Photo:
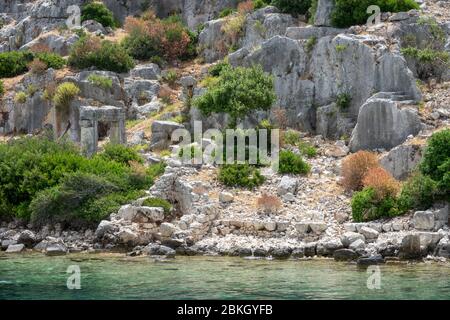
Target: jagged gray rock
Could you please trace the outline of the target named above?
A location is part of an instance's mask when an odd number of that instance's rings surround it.
[[[400,109],[394,101],[387,99],[375,98],[371,98],[362,106],[358,116],[357,125],[353,131],[350,143],[350,148],[353,153],[362,149],[390,149],[399,145],[405,141],[409,135],[417,135],[422,128],[421,122],[416,110],[409,108]]]
[[[420,162],[422,158],[423,146],[418,144],[405,144],[394,148],[386,154],[380,158],[380,163],[382,167],[392,174],[394,178],[401,180],[405,180],[415,169]]]

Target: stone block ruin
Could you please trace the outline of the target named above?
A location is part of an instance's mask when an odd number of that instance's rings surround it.
[[[124,110],[121,108],[110,106],[104,106],[99,108],[88,106],[81,106],[79,110],[80,142],[83,152],[87,157],[94,155],[97,151],[99,135],[99,126],[102,124],[108,128],[110,142],[116,144],[126,144],[125,121],[126,116]]]

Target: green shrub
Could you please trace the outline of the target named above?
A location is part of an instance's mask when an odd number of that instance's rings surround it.
[[[4,95],[5,91],[3,82],[4,81],[0,80],[0,98]]]
[[[28,97],[26,93],[24,91],[20,91],[18,92],[17,92],[14,99],[16,103],[24,104],[26,101]]]
[[[445,72],[450,68],[450,53],[443,50],[435,50],[428,48],[424,49],[420,49],[413,47],[407,47],[401,49],[401,53],[406,57],[413,60],[415,63],[415,68],[417,75],[420,79],[425,80],[434,77],[440,80]]]
[[[54,103],[57,108],[68,108],[70,104],[80,92],[80,89],[74,84],[70,82],[67,82],[60,84],[56,89],[53,99]]]
[[[173,87],[176,83],[178,79],[178,75],[176,71],[174,70],[170,70],[165,74],[162,76],[163,80],[169,84],[169,86]]]
[[[29,51],[12,51],[0,53],[0,78],[14,77],[21,74],[25,73],[29,70],[28,65],[35,58],[40,60],[46,64],[47,68],[60,69],[65,66],[65,61],[60,55],[52,53],[42,52],[38,53],[34,53]]]
[[[279,156],[279,173],[284,174],[300,174],[304,175],[309,173],[311,168],[302,158],[301,156],[291,151],[287,150],[281,150]]]
[[[339,109],[339,110],[344,111],[348,110],[349,106],[350,108],[351,101],[352,99],[350,94],[348,93],[342,93],[338,95],[336,100],[336,104]]]
[[[428,144],[421,164],[420,169],[423,174],[428,176],[439,184],[440,189],[445,193],[449,194],[448,181],[450,173],[449,169],[450,165],[450,129],[446,129],[433,134],[431,138],[428,140]]]
[[[123,145],[119,144],[113,144],[109,143],[104,146],[104,151],[96,156],[107,161],[115,161],[122,164],[129,165],[130,162],[133,161],[140,163],[144,163],[142,157],[134,150]]]
[[[270,5],[271,0],[270,2],[270,0],[253,0],[253,5],[255,10],[257,10],[265,7],[269,5]]]
[[[362,191],[356,192],[354,194],[351,201],[352,213],[353,220],[356,222],[361,222],[370,221],[385,217],[393,217],[399,215],[399,211],[397,207],[397,203],[396,199],[391,197],[387,197],[383,199],[377,199],[375,190],[372,188],[364,188]]]
[[[68,62],[72,66],[81,69],[95,67],[100,70],[106,70],[120,73],[127,72],[134,67],[133,59],[129,56],[126,50],[121,45],[105,40],[100,42],[96,39],[87,35],[86,37],[81,38],[76,42],[71,51]]]
[[[220,167],[218,178],[220,182],[226,186],[231,187],[240,187],[252,189],[263,184],[266,179],[261,175],[259,170],[253,166],[246,164],[227,164]]]
[[[27,66],[29,62],[33,61],[33,53],[26,51],[12,51],[0,53],[0,78],[4,78],[13,77],[24,73],[28,70]]]
[[[313,36],[309,38],[306,43],[306,50],[309,54],[310,53],[314,50],[314,48],[317,42],[317,37]]]
[[[221,61],[212,66],[208,69],[208,73],[213,77],[218,77],[220,76],[222,71],[226,68],[229,68],[230,66],[228,62],[224,60]]]
[[[376,5],[379,6],[382,12],[393,12],[408,11],[412,9],[419,9],[419,5],[413,0],[336,0],[336,4],[332,14],[332,22],[335,27],[346,28],[354,25],[365,24],[371,14],[367,14],[367,8],[372,5]]]
[[[311,0],[272,0],[272,5],[276,6],[281,12],[286,13],[293,14],[291,15],[307,14],[309,9],[310,9],[312,2]]]
[[[238,120],[243,118],[251,112],[255,112],[258,110],[269,110],[274,102],[276,98],[274,91],[273,76],[266,75],[260,66],[254,66],[250,68],[237,67],[239,68],[224,67],[220,74],[220,80],[203,95],[193,100],[193,104],[205,115],[209,115],[215,112],[224,112],[231,116],[231,126],[235,126]]]
[[[66,60],[58,54],[46,52],[40,52],[42,53],[38,53],[34,54],[35,57],[46,64],[48,68],[59,69],[63,68],[66,64]]]
[[[141,191],[149,188],[156,176],[160,175],[164,168],[164,164],[160,164],[146,168],[140,169],[135,166],[116,161],[112,161],[103,155],[98,155],[90,159],[81,156],[78,149],[71,143],[62,141],[58,143],[42,137],[31,137],[14,140],[6,144],[0,144],[0,216],[9,219],[15,217],[27,221],[32,217],[34,222],[38,224],[57,222],[63,222],[68,226],[77,227],[82,223],[97,223],[111,213],[117,210],[120,205],[144,195]],[[119,157],[123,159],[128,157]]]
[[[437,194],[437,185],[435,181],[429,177],[419,173],[417,173],[410,177],[404,184],[398,200],[400,211],[405,212],[415,209],[420,210],[426,210],[432,206]]]
[[[224,18],[234,13],[236,10],[232,8],[224,8],[219,14],[219,18]]]
[[[89,20],[95,20],[101,24],[105,27],[115,27],[117,26],[112,12],[101,2],[95,2],[97,1],[88,3],[82,7],[81,18],[82,22]]]
[[[159,207],[164,209],[164,212],[166,215],[170,213],[172,209],[172,205],[166,200],[159,198],[148,198],[144,200],[143,205],[143,206],[152,207]]]
[[[95,74],[91,74],[88,78],[88,81],[94,85],[101,88],[105,90],[111,89],[113,84],[113,82],[111,78]]]

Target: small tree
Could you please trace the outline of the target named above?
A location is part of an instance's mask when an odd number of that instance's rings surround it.
[[[224,112],[230,115],[232,121],[231,125],[236,126],[238,120],[242,119],[250,113],[259,110],[269,110],[274,102],[276,98],[272,76],[265,74],[261,66],[254,66],[250,68],[239,67],[235,68],[229,67],[225,67],[220,74],[220,80],[203,95],[194,100],[194,105],[205,115],[209,115],[216,112]]]

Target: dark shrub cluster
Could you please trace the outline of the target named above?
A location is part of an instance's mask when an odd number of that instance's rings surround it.
[[[114,18],[113,13],[101,2],[93,1],[86,4],[82,7],[81,18],[82,22],[89,20],[95,20],[101,24],[105,27],[115,27],[119,25]]]
[[[194,100],[193,103],[203,114],[208,115],[212,113],[226,112],[231,118],[231,126],[235,126],[238,120],[242,119],[250,113],[259,110],[269,110],[276,99],[272,75],[268,75],[263,71],[261,66],[254,66],[250,68],[239,67],[235,68],[223,66],[215,72],[220,73],[219,80],[214,82],[209,88],[207,92]]]
[[[0,216],[6,219],[17,218],[32,222],[36,225],[60,222],[65,226],[75,228],[97,223],[118,209],[120,205],[124,204],[143,195],[142,190],[146,189],[151,186],[155,177],[161,173],[163,166],[159,165],[147,168],[132,159],[138,159],[139,155],[128,149],[121,149],[109,147],[106,155],[99,154],[91,159],[81,156],[78,149],[70,142],[57,142],[41,137],[32,137],[19,139],[0,146]],[[118,154],[123,150],[123,155]]]
[[[60,56],[58,54],[46,52],[40,52],[36,53],[29,51],[12,51],[0,53],[0,77],[3,78],[14,77],[21,74],[26,73],[29,69],[29,64],[35,59],[45,63],[45,68],[61,69],[66,63],[64,59]]]
[[[218,180],[225,185],[229,187],[241,187],[245,188],[252,189],[261,185],[264,183],[265,179],[257,168],[248,164],[226,164],[221,167],[219,171]]]
[[[127,52],[121,45],[106,40],[100,41],[98,38],[90,36],[84,36],[76,42],[71,51],[68,62],[72,66],[81,69],[92,67],[96,67],[97,69],[111,71],[121,73],[127,72],[134,67],[134,61]]]

